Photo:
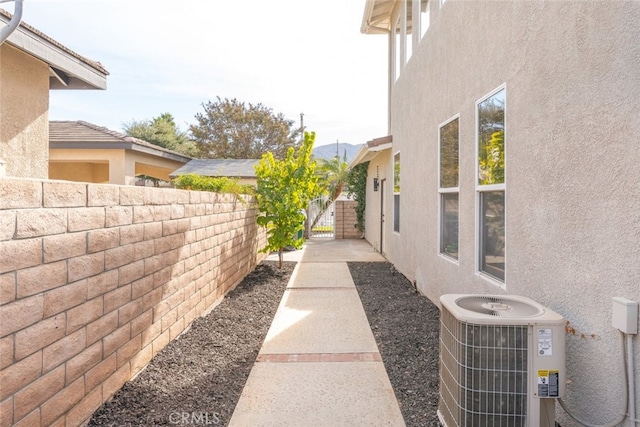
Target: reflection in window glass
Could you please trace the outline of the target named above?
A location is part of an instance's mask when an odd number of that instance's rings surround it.
[[[441,233],[440,252],[458,260],[458,202],[459,196],[457,192],[453,193],[441,193]]]
[[[440,188],[445,188],[458,187],[459,143],[458,139],[459,131],[459,119],[456,118],[440,128]]]
[[[407,0],[405,4],[406,12],[406,32],[405,36],[406,58],[406,62],[408,62],[412,54],[412,0]]]
[[[430,16],[429,5],[428,0],[420,0],[420,23],[421,39],[427,31],[430,25]]]
[[[477,104],[477,185],[479,209],[479,266],[480,271],[503,282],[505,278],[505,195],[506,188],[505,179],[505,107],[506,89],[502,88]]]
[[[505,90],[503,89],[478,104],[478,185],[485,185],[500,184],[504,183],[504,155],[505,103]]]
[[[395,63],[394,75],[396,80],[399,78],[401,69],[401,29],[400,15],[399,14],[395,24],[394,45],[394,54],[395,60],[394,65]]]
[[[480,246],[482,249],[480,263],[481,270],[497,279],[504,281],[505,277],[505,195],[505,191],[487,191],[480,194],[481,213],[480,224],[481,231],[480,238]]]
[[[394,196],[394,220],[393,218],[394,226],[394,231],[399,233],[399,218],[400,196],[400,153],[396,153],[394,156],[394,190],[393,188]]]
[[[439,165],[440,175],[440,252],[458,260],[458,207],[459,163],[458,159],[459,153],[459,119],[455,118],[444,125],[440,127]]]
[[[392,229],[396,232],[399,232],[399,215],[400,199],[400,195],[398,194],[394,194],[394,220],[393,218],[394,229]]]
[[[396,153],[394,157],[394,193],[400,193],[400,153]]]

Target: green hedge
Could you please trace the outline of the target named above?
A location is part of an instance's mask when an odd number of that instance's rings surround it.
[[[211,177],[201,176],[197,174],[186,174],[173,179],[174,186],[179,189],[224,193],[237,194],[255,194],[255,188],[250,185],[243,185],[239,183],[237,179],[233,179],[226,177]]]

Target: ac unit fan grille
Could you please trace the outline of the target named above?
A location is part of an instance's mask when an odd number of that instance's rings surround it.
[[[441,317],[440,364],[440,394],[439,411],[447,426],[516,427],[525,426],[527,422],[527,359],[529,326],[525,325],[478,325],[460,322],[443,306]]]

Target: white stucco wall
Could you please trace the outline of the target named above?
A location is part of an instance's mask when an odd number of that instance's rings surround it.
[[[388,232],[384,248],[389,260],[435,302],[444,293],[508,293],[528,296],[562,314],[577,330],[598,337],[593,340],[567,335],[568,403],[594,424],[611,420],[624,408],[618,333],[611,325],[612,296],[621,296],[640,302],[640,33],[640,2],[532,2],[518,1],[486,2],[449,0],[440,7],[437,1],[431,2],[431,26],[391,90],[393,153],[401,152],[401,233]],[[476,174],[475,102],[502,84],[506,84],[506,269],[505,290],[476,274]],[[459,262],[455,263],[438,255],[438,125],[455,115],[460,114],[460,149]],[[367,238],[373,245],[379,215],[370,194],[367,200]],[[387,181],[387,231],[392,227],[392,175]],[[635,339],[636,387],[640,391],[640,343]],[[558,409],[561,425],[576,425]]]
[[[48,150],[49,73],[47,64],[4,43],[0,47],[0,158],[6,162],[5,172],[7,177],[47,178]]]

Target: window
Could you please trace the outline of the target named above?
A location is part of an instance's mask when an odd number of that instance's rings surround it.
[[[394,209],[393,228],[394,232],[399,232],[399,222],[400,210],[399,212],[400,204],[400,153],[396,153],[394,156],[394,186],[393,190],[394,198]]]
[[[429,4],[428,0],[420,0],[420,27],[421,35],[420,33],[421,40],[426,33],[430,25],[430,17]]]
[[[398,79],[400,75],[402,63],[401,62],[402,57],[401,52],[401,19],[400,21],[401,15],[399,14],[396,20],[394,28],[393,44],[394,58],[394,81]]]
[[[502,282],[505,280],[505,193],[506,189],[505,178],[505,110],[506,90],[503,86],[477,103],[477,178],[478,228],[478,271]]]
[[[458,260],[458,220],[459,180],[459,118],[457,117],[439,127],[439,161],[440,227],[439,233],[440,241],[440,253]]]
[[[405,54],[406,58],[405,63],[408,62],[411,57],[412,53],[412,0],[407,0],[404,5],[405,11],[405,29],[404,33],[405,37]]]

